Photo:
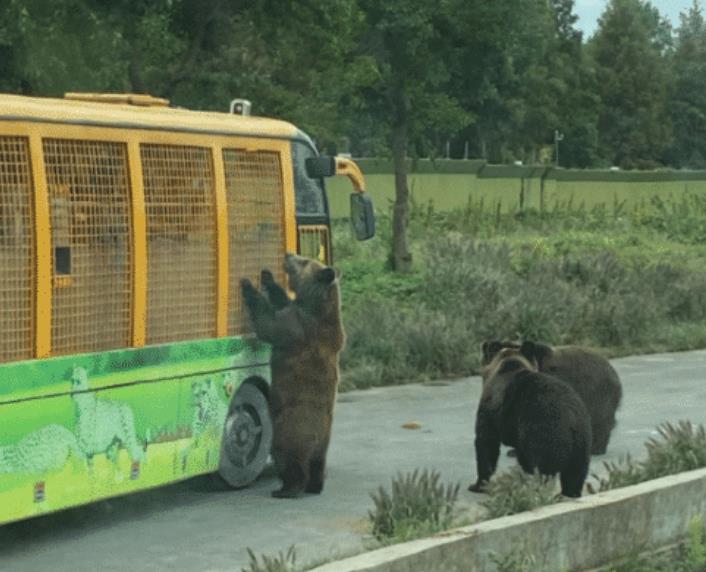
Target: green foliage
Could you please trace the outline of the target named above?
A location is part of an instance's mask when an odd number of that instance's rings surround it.
[[[501,557],[494,553],[490,554],[489,558],[497,566],[497,572],[531,572],[537,569],[536,566],[536,558],[532,555],[525,555],[518,551],[513,553],[507,554]]]
[[[607,472],[607,476],[600,477],[594,474],[593,477],[598,480],[599,491],[603,491],[639,483],[649,480],[696,469],[706,467],[706,430],[703,425],[694,426],[690,421],[681,420],[677,425],[666,422],[657,428],[659,436],[650,438],[645,444],[647,451],[647,458],[639,462],[633,461],[629,456],[615,463],[611,462],[604,463]]]
[[[347,227],[334,227],[337,263],[343,269],[343,310],[348,339],[342,358],[343,389],[412,381],[424,378],[470,374],[479,368],[478,346],[486,338],[527,337],[554,343],[581,343],[603,349],[611,354],[664,349],[692,349],[706,345],[706,252],[699,238],[706,229],[706,215],[698,199],[685,196],[679,199],[646,202],[627,208],[620,202],[588,209],[567,204],[552,205],[543,212],[504,212],[499,215],[494,207],[477,200],[456,211],[438,212],[428,206],[414,205],[410,217],[411,243],[417,263],[410,275],[400,275],[387,271],[385,263],[389,218],[379,217],[380,240],[364,244],[352,243]]]
[[[674,140],[670,155],[672,164],[694,169],[702,169],[706,167],[706,21],[704,20],[700,4],[694,3],[687,13],[681,15],[681,25],[677,32],[676,48],[670,62],[673,70],[674,80],[671,86],[671,117],[674,127]]]
[[[0,90],[38,95],[55,95],[78,90],[151,92],[186,107],[224,110],[232,96],[251,98],[257,113],[287,118],[313,134],[322,149],[350,151],[367,156],[391,154],[393,130],[404,140],[399,147],[414,156],[441,156],[450,142],[451,154],[460,157],[467,143],[470,155],[495,161],[554,162],[553,131],[562,132],[560,165],[584,167],[618,164],[641,167],[661,162],[694,168],[705,165],[706,34],[701,3],[696,3],[683,17],[675,36],[653,5],[637,0],[614,0],[607,5],[595,37],[586,45],[577,27],[573,0],[450,0],[434,5],[413,0],[396,0],[383,3],[367,0],[310,0],[294,3],[268,1],[232,3],[221,0],[115,0],[107,3],[96,0],[7,0],[0,4]]]
[[[670,81],[669,68],[663,54],[669,37],[656,11],[639,0],[611,0],[599,22],[599,28],[590,46],[595,61],[598,93],[602,102],[599,120],[599,140],[606,158],[612,164],[627,168],[647,168],[662,163],[671,132],[671,124],[667,109],[668,94],[667,87]]]
[[[385,543],[400,542],[432,534],[450,527],[453,517],[453,512],[459,490],[460,484],[443,484],[439,482],[441,476],[436,471],[416,470],[411,473],[399,474],[392,481],[391,492],[381,486],[371,495],[375,508],[369,512],[373,536],[379,541]]]
[[[493,476],[488,485],[488,498],[481,503],[487,510],[486,518],[491,519],[518,513],[558,502],[560,498],[556,493],[555,480],[538,475],[540,474],[528,475],[517,466],[507,471]]]
[[[241,568],[241,572],[295,572],[296,568],[296,553],[295,546],[293,545],[285,552],[280,552],[275,556],[262,555],[259,559],[250,548],[246,548],[250,560],[247,568]]]
[[[706,540],[703,519],[700,515],[690,519],[686,540],[676,548],[656,553],[641,554],[637,551],[618,565],[610,568],[607,572],[703,572],[706,567]]]
[[[606,572],[703,572],[706,568],[706,538],[703,519],[700,515],[689,520],[688,531],[685,541],[675,548],[666,550],[643,552],[635,550],[619,564],[606,569]],[[518,550],[512,553],[501,556],[493,554],[489,557],[497,567],[498,572],[527,572],[537,569],[536,559],[533,554],[527,554],[526,550]]]

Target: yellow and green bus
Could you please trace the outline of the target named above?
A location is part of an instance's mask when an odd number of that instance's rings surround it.
[[[0,490],[0,524],[217,470],[233,488],[250,484],[267,463],[272,432],[267,407],[269,348],[249,333],[241,302],[239,280],[245,276],[257,283],[261,269],[267,267],[283,282],[283,257],[287,251],[331,261],[330,224],[323,177],[342,173],[352,180],[351,217],[358,240],[374,235],[374,219],[359,168],[349,159],[319,156],[309,137],[287,122],[231,113],[199,112],[170,107],[168,101],[146,95],[73,93],[59,99],[0,95]]]

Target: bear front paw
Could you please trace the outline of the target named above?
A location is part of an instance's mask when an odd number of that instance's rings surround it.
[[[486,487],[487,483],[483,481],[477,481],[477,482],[469,486],[468,489],[469,491],[477,493],[483,493],[486,491]]]
[[[246,303],[251,303],[256,300],[258,295],[258,291],[249,279],[243,278],[240,282],[242,293],[243,298]]]

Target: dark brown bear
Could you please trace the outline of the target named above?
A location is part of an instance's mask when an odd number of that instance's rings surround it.
[[[496,467],[501,443],[515,447],[519,464],[525,472],[532,473],[536,470],[543,475],[560,474],[562,495],[569,497],[579,497],[588,472],[591,446],[591,427],[588,413],[578,394],[567,384],[552,376],[536,371],[532,357],[536,351],[532,342],[524,342],[520,348],[506,347],[497,352],[486,368],[487,374],[477,412],[475,445],[478,476],[476,483],[468,488],[474,492],[482,492]]]
[[[270,271],[262,271],[262,285],[268,297],[259,292],[247,278],[241,281],[243,297],[255,332],[260,339],[271,344],[272,382],[269,401],[273,427],[272,457],[283,486],[271,494],[276,497],[293,498],[304,492],[319,494],[324,487],[324,472],[339,378],[339,355],[345,340],[341,319],[338,275],[334,269],[318,262],[287,253],[285,260],[285,267],[295,299],[291,302],[282,287],[275,282]]]
[[[539,343],[533,343],[534,351],[530,357],[537,365],[539,371],[555,376],[572,386],[582,399],[591,417],[593,442],[591,454],[596,455],[605,454],[611,433],[616,424],[616,413],[622,398],[622,388],[617,372],[605,358],[595,352],[576,346],[565,346],[553,347]],[[482,344],[482,361],[484,366],[490,364],[496,352],[505,347],[520,348],[520,343],[493,341]]]

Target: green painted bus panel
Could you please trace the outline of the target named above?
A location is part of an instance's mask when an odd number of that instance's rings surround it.
[[[0,365],[0,403],[70,393],[70,371],[77,366],[85,367],[90,373],[94,389],[129,383],[154,381],[165,378],[184,376],[208,370],[266,364],[269,360],[269,347],[253,338],[221,338],[113,351],[17,362]]]
[[[111,496],[119,495],[216,470],[218,466],[223,426],[229,403],[244,380],[255,376],[269,382],[269,347],[256,342],[232,339],[211,340],[112,352],[29,361],[0,367],[0,383],[3,387],[5,400],[0,406],[3,423],[0,433],[0,523],[37,515]],[[11,394],[5,382],[7,370],[12,370],[13,388],[22,380],[30,387]]]

